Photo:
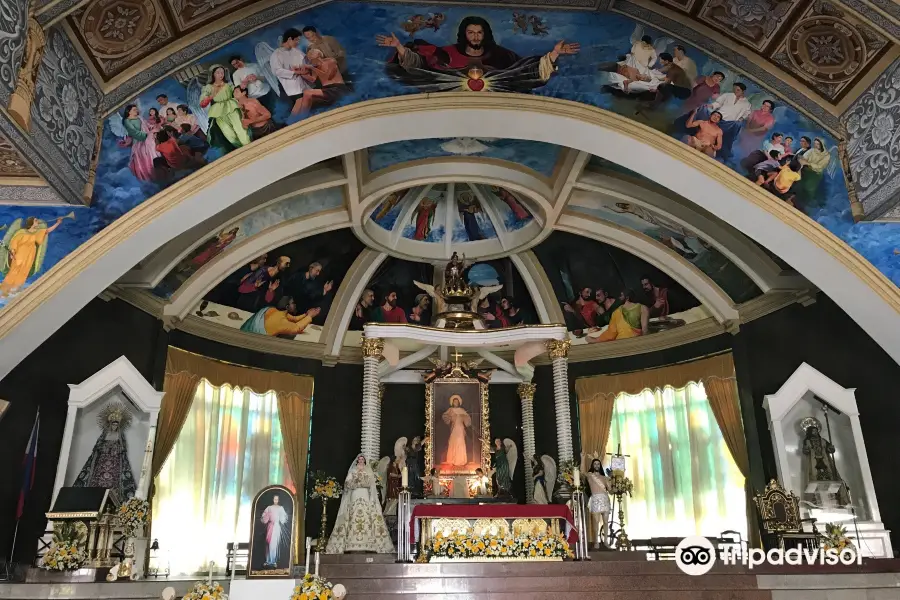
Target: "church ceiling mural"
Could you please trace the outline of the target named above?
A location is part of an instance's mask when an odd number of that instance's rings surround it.
[[[536,94],[575,101],[607,109],[664,132],[736,170],[838,235],[896,282],[900,282],[895,250],[900,247],[900,227],[895,224],[854,224],[835,139],[780,98],[682,40],[651,29],[619,14],[529,10],[523,27],[522,12],[498,8],[437,6],[421,9],[405,4],[362,4],[349,2],[323,5],[277,21],[231,41],[178,70],[120,106],[104,121],[92,206],[78,223],[90,236],[144,200],[222,156],[276,130],[328,109],[364,100],[416,93],[487,93],[505,91]],[[151,0],[132,0],[142,8],[126,9],[126,0],[111,2],[129,14],[136,32],[145,31],[143,16],[154,11],[173,28],[178,26],[161,2],[150,8]],[[709,1],[685,6],[692,14],[704,7],[707,18],[730,19]],[[11,226],[21,208],[0,207],[0,225]],[[849,38],[874,47],[865,33],[851,33]],[[758,5],[779,3],[747,0],[748,11],[758,14]],[[768,17],[748,17],[755,32]],[[785,19],[792,28],[800,11],[794,7]],[[871,61],[853,67],[861,73]],[[53,262],[50,258],[42,263],[45,271]],[[778,34],[767,47],[778,46]],[[109,39],[100,44],[128,43]]]
[[[551,144],[534,141],[507,139],[468,138],[455,138],[451,139],[433,139],[409,140],[379,145],[367,149],[369,171],[374,172],[399,164],[422,159],[452,156],[500,160],[514,163],[548,177],[552,176],[560,158],[562,147]]]
[[[21,156],[8,140],[4,137],[0,135],[0,178],[18,177],[37,177],[37,173],[33,169]]]
[[[164,298],[170,298],[185,281],[214,258],[233,245],[257,235],[265,235],[266,230],[289,221],[309,216],[316,213],[341,207],[344,203],[344,196],[341,188],[328,188],[289,197],[265,206],[222,227],[220,231],[196,247],[171,270],[153,290],[154,295]]]
[[[680,327],[707,317],[707,313],[690,293],[659,270],[625,251],[601,242],[568,233],[555,232],[534,250],[562,306],[568,329],[576,343],[601,343],[643,336]]]
[[[353,262],[363,249],[363,245],[348,228],[299,240],[263,253],[227,277],[206,294],[192,314],[203,319],[250,333],[318,343],[322,325],[330,311],[335,294]]]
[[[500,254],[513,251],[532,241],[542,230],[541,224],[533,215],[524,196],[503,187],[459,182],[444,184],[440,183],[392,192],[374,206],[363,226],[363,233],[374,243],[391,253],[414,257],[449,258],[454,250],[471,258]]]

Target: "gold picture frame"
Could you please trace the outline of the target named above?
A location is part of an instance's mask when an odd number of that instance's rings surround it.
[[[475,474],[475,468],[481,468],[487,474],[491,465],[490,416],[488,383],[480,378],[468,375],[458,366],[454,366],[451,372],[426,384],[426,435],[430,442],[425,448],[425,478],[429,475],[432,468],[439,468],[441,476],[471,476]],[[465,466],[451,465],[442,459],[449,451],[449,427],[443,423],[443,415],[451,406],[451,399],[457,396],[461,398],[461,406],[468,414],[471,419],[471,432],[466,431],[467,459]]]

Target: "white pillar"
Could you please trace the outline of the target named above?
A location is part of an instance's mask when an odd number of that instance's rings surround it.
[[[525,476],[526,503],[533,503],[534,483],[531,459],[536,453],[535,445],[533,401],[536,388],[535,383],[519,383],[518,388],[518,394],[521,400],[522,414],[523,450],[524,454],[523,461]]]
[[[554,389],[555,409],[558,444],[558,459],[560,463],[574,459],[574,454],[571,428],[570,403],[568,379],[567,356],[570,344],[569,340],[552,340],[547,343],[549,355],[552,361],[554,382]]]
[[[361,446],[361,452],[369,463],[377,462],[380,448],[380,394],[379,365],[384,347],[384,341],[379,338],[364,338],[362,342],[364,373],[362,411]]]

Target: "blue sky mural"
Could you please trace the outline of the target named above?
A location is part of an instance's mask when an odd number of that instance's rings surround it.
[[[536,14],[538,27],[522,27],[511,9],[409,4],[361,4],[349,2],[323,5],[285,19],[237,39],[157,83],[112,114],[104,124],[93,202],[64,239],[65,224],[52,233],[41,273],[89,237],[147,198],[232,150],[323,110],[366,100],[416,93],[511,91],[565,99],[603,108],[648,125],[711,155],[798,208],[843,239],[896,283],[900,283],[900,263],[894,249],[900,248],[900,224],[853,224],[845,184],[835,149],[838,143],[811,120],[731,69],[685,44],[684,56],[675,47],[681,43],[618,14],[539,10]],[[546,174],[550,160],[529,163],[506,141],[479,140],[493,150],[477,155],[514,161]],[[299,36],[299,50],[278,47],[287,29],[314,26],[324,38]],[[25,209],[0,206],[0,225],[11,226],[17,218],[56,209]],[[283,68],[284,82],[271,72],[272,55]],[[234,70],[247,92],[234,92]],[[248,64],[230,63],[235,54]],[[640,38],[646,35],[653,40],[643,46]],[[472,59],[472,43],[480,48]],[[440,13],[443,19],[426,18]]]

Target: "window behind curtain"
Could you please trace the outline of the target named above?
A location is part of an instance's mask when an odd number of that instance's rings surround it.
[[[744,493],[744,478],[733,461],[711,409],[702,384],[691,383],[682,389],[665,388],[645,391],[636,395],[621,394],[616,397],[607,452],[615,452],[621,442],[621,452],[626,455],[626,475],[634,482],[634,496],[625,500],[626,530],[632,539],[696,535],[715,536],[726,530],[738,531],[746,539],[746,501]],[[608,467],[608,455],[603,464]]]
[[[249,542],[251,502],[261,488],[271,484],[281,484],[295,490],[286,464],[275,392],[258,394],[249,389],[233,388],[227,385],[216,387],[204,380],[198,386],[192,406],[180,435],[157,480],[153,506],[152,536],[159,540],[161,551],[168,556],[173,574],[204,572],[209,561],[215,561],[218,570],[224,570],[226,562],[226,545],[234,541]]]

